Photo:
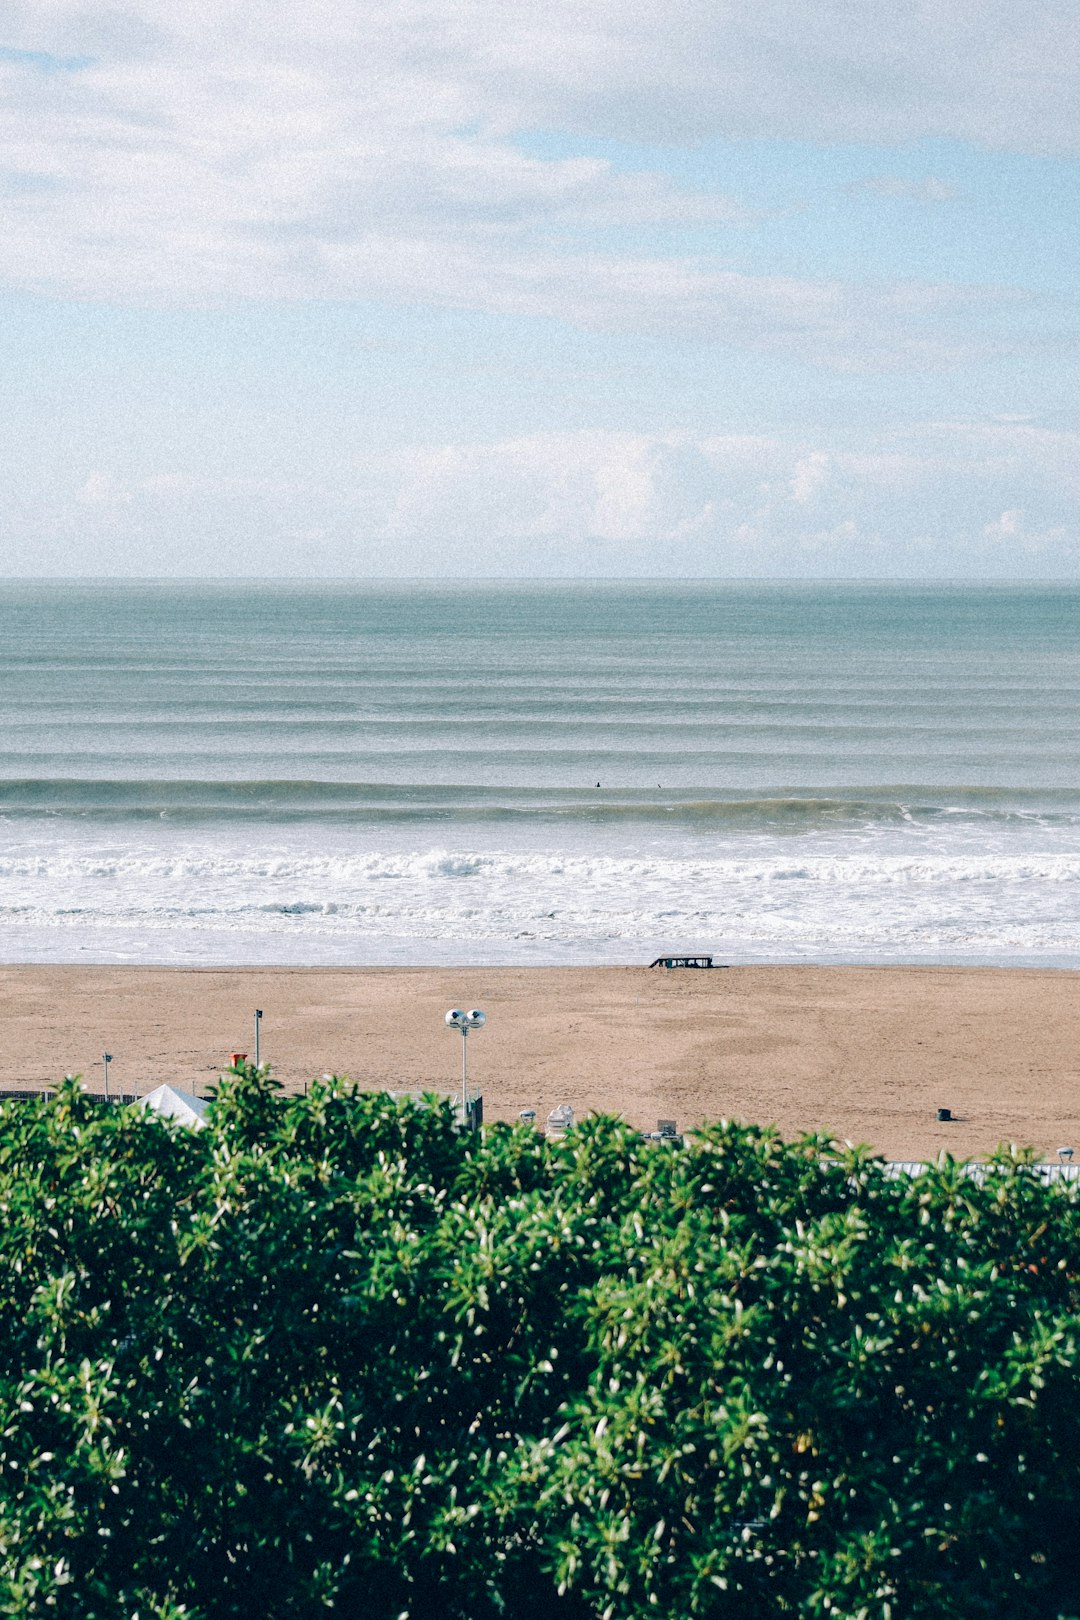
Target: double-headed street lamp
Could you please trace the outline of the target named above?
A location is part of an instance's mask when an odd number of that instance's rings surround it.
[[[464,1127],[468,1120],[467,1051],[467,1038],[471,1030],[482,1028],[486,1022],[486,1015],[479,1009],[464,1010],[460,1009],[452,1009],[445,1014],[445,1023],[448,1028],[457,1029],[462,1037],[462,1123]]]

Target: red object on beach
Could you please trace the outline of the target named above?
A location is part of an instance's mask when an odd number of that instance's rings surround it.
[[[232,1052],[230,1055],[230,1065],[234,1068],[240,1067],[246,1062],[248,1053],[242,1052]]]

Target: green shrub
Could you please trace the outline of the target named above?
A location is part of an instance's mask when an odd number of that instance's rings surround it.
[[[133,1108],[101,1108],[68,1083],[47,1102],[0,1108],[0,1615],[177,1620],[340,1615],[458,1620],[801,1615],[835,1620],[1060,1615],[1080,1534],[1077,1200],[1031,1175],[1024,1157],[1000,1154],[980,1180],[948,1162],[918,1178],[893,1180],[868,1153],[721,1123],[680,1148],[643,1141],[613,1119],[590,1119],[553,1145],[521,1127],[460,1134],[445,1106],[401,1104],[332,1079],[290,1099],[252,1070],[222,1080],[205,1130],[193,1135]]]

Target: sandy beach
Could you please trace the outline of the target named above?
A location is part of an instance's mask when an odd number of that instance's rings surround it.
[[[640,968],[247,970],[16,966],[0,968],[0,1086],[47,1086],[67,1072],[81,1073],[100,1090],[102,1050],[112,1052],[111,1086],[141,1093],[166,1080],[202,1094],[235,1050],[253,1052],[253,1008],[263,1007],[261,1054],[289,1090],[324,1072],[344,1073],[370,1087],[451,1089],[460,1075],[460,1039],[442,1025],[449,1006],[482,1006],[490,1022],[470,1043],[470,1077],[483,1092],[487,1119],[508,1119],[528,1105],[542,1118],[554,1104],[614,1112],[642,1129],[673,1117],[681,1129],[722,1116],[777,1124],[785,1134],[820,1128],[896,1157],[984,1154],[1003,1140],[1031,1144],[1050,1155],[1063,1142],[1080,1146],[1080,975],[1066,971],[968,968],[750,967],[698,972]],[[938,1107],[952,1109],[953,1123],[937,1122]]]

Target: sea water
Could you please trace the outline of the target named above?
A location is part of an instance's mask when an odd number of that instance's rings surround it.
[[[707,951],[727,961],[1080,963],[1080,589],[1060,586],[688,583],[52,582],[0,581],[0,957],[8,962],[301,963],[642,963],[665,951]]]

